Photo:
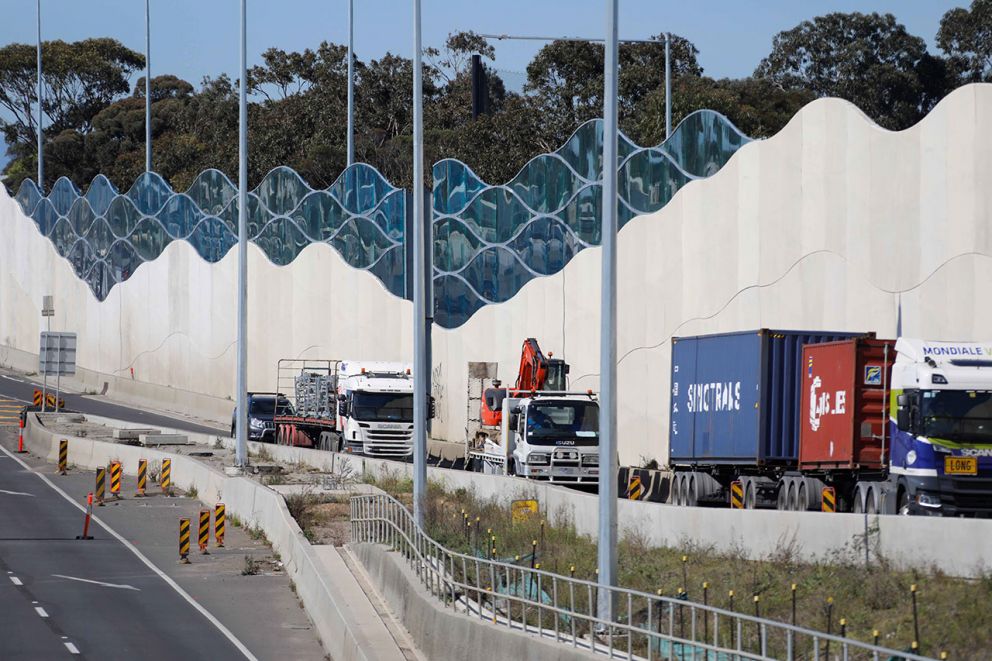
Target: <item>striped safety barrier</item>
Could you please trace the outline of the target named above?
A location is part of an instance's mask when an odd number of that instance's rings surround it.
[[[731,482],[730,500],[731,508],[738,509],[743,509],[744,507],[743,483],[739,480]]]

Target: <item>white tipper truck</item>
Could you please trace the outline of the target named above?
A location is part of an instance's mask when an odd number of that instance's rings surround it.
[[[369,456],[399,459],[412,457],[413,448],[413,398],[414,384],[411,364],[404,363],[343,360],[338,364],[337,377],[338,420],[337,427],[340,434],[340,450]]]
[[[510,397],[508,389],[500,389],[503,401],[492,403],[501,406],[503,414],[498,435],[490,434],[484,437],[480,448],[469,451],[469,469],[488,474],[511,475],[563,484],[596,486],[599,478],[599,406],[593,393],[535,391],[522,396]]]

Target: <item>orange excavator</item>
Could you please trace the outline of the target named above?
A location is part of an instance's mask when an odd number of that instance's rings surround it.
[[[566,382],[569,366],[564,360],[553,358],[551,353],[545,356],[535,338],[527,338],[523,343],[517,379],[513,388],[501,387],[500,381],[494,381],[493,386],[485,390],[480,407],[480,417],[483,427],[499,427],[502,419],[503,399],[507,397],[519,397],[535,391],[563,391],[567,389]]]

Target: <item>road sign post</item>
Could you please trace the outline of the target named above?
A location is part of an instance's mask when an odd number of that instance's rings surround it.
[[[40,337],[39,370],[44,376],[44,388],[42,400],[42,412],[46,411],[48,402],[47,379],[49,375],[56,375],[56,393],[54,403],[55,412],[59,412],[60,404],[59,400],[61,375],[74,375],[76,370],[76,347],[77,335],[73,332],[59,332],[43,331]],[[43,310],[43,315],[50,317],[55,313],[52,308],[46,306]],[[46,305],[50,305],[50,301],[46,301]]]

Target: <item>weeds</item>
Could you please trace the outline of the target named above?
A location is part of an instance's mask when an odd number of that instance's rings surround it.
[[[259,563],[252,557],[246,554],[244,557],[244,564],[240,574],[243,576],[252,576],[257,575],[260,571]]]
[[[264,462],[269,462],[273,461],[273,457],[268,448],[264,447],[256,453],[249,452],[249,457]]]
[[[198,490],[195,485],[191,485],[186,491],[186,496],[191,499],[197,499],[199,494],[198,495]]]
[[[880,642],[888,647],[907,648],[914,637],[910,585],[918,585],[921,651],[936,657],[944,649],[954,658],[977,658],[975,650],[992,649],[992,632],[987,605],[992,595],[992,571],[973,581],[948,577],[937,571],[900,571],[881,558],[877,549],[877,531],[871,527],[848,548],[816,562],[802,562],[803,550],[794,535],[779,539],[774,555],[758,559],[741,543],[723,553],[682,539],[675,547],[652,547],[646,530],[636,527],[623,531],[618,543],[618,585],[646,592],[675,596],[683,590],[689,600],[702,602],[704,581],[709,604],[730,608],[729,593],[735,591],[734,611],[754,613],[756,595],[760,598],[760,616],[790,623],[794,583],[797,625],[826,631],[828,615],[835,634],[843,617],[846,621],[846,636],[871,643],[875,628],[880,632]],[[504,495],[501,500],[481,498],[469,488],[450,491],[430,482],[424,509],[429,535],[449,549],[527,566],[539,562],[543,568],[567,576],[573,566],[575,578],[596,581],[596,540],[577,533],[569,510],[548,512],[514,523]],[[373,481],[408,506],[412,500],[407,478],[387,473]],[[866,538],[869,548],[867,565],[864,549]],[[527,498],[527,492],[514,497]]]

